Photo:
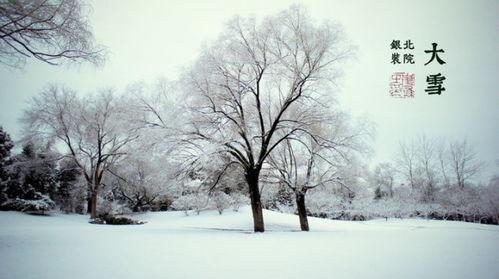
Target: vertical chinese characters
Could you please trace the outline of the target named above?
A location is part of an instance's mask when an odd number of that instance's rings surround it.
[[[445,91],[445,87],[442,86],[444,80],[447,78],[440,73],[436,74],[431,74],[427,76],[426,81],[428,85],[425,91],[430,95],[441,95],[442,91]],[[441,65],[446,64],[446,62],[439,57],[439,53],[443,53],[446,52],[442,49],[437,49],[438,43],[432,43],[432,49],[423,51],[426,53],[431,53],[431,57],[429,61],[424,64],[425,66],[429,64],[435,60]]]
[[[401,46],[401,41],[399,40],[393,40],[389,47],[394,51],[392,54],[391,64],[401,64],[400,58],[400,54],[397,50],[404,50],[402,61],[403,64],[413,64],[415,63],[414,59],[414,55],[411,53],[407,51],[410,50],[414,50],[414,45],[411,40],[407,40],[405,41],[403,46]]]

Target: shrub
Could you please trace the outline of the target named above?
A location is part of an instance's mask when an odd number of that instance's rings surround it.
[[[24,212],[32,214],[41,215],[47,215],[49,211],[55,208],[55,204],[48,196],[37,194],[36,199],[31,200],[18,198],[10,199],[3,203],[0,207],[1,210],[6,210],[6,211],[10,210]]]
[[[145,224],[145,222],[131,219],[132,218],[123,217],[119,217],[111,215],[102,215],[98,217],[90,220],[89,223],[94,224],[118,225],[140,225]]]
[[[209,198],[206,193],[200,192],[198,193],[191,193],[178,197],[172,204],[172,208],[176,210],[182,210],[187,216],[189,210],[195,210],[197,214],[206,208],[209,202]]]
[[[222,214],[224,209],[228,208],[233,202],[232,198],[230,196],[223,192],[217,192],[213,194],[212,201],[213,205],[220,215],[221,214]]]

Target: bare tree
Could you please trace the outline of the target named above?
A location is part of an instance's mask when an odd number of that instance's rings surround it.
[[[399,169],[409,182],[412,190],[415,190],[416,186],[416,157],[417,153],[416,151],[414,142],[406,143],[408,142],[400,142],[399,145],[400,146],[399,157],[397,161],[397,165],[401,168]]]
[[[307,217],[307,213],[305,201],[305,197],[308,190],[313,189],[328,182],[333,182],[334,172],[331,167],[321,175],[315,173],[318,158],[318,145],[314,144],[309,150],[306,146],[292,146],[300,143],[294,143],[287,139],[269,158],[269,162],[273,169],[278,170],[275,176],[279,182],[283,184],[293,191],[295,198],[301,229],[303,231],[309,231],[309,226]]]
[[[201,154],[208,154],[211,158],[230,156],[230,160],[219,168],[224,170],[230,165],[237,165],[242,169],[249,189],[255,232],[264,232],[264,223],[260,196],[259,179],[263,164],[276,147],[287,140],[316,135],[310,128],[314,124],[323,121],[322,112],[330,103],[327,97],[332,95],[328,82],[337,78],[337,64],[349,55],[351,50],[343,45],[341,27],[328,22],[320,25],[314,25],[311,18],[299,6],[293,6],[275,16],[266,18],[260,22],[253,19],[236,18],[230,22],[220,38],[212,45],[204,49],[203,53],[184,79],[187,91],[190,95],[189,105],[192,116],[186,134],[182,140],[185,144],[184,150],[191,155],[193,160],[197,160]]]
[[[51,86],[32,99],[30,106],[24,113],[24,122],[28,124],[27,136],[40,136],[58,139],[67,149],[68,155],[81,170],[87,183],[89,198],[89,207],[92,219],[97,216],[97,198],[102,185],[103,177],[111,168],[125,153],[125,145],[138,138],[138,128],[127,120],[133,114],[121,101],[108,91],[104,92],[94,97],[79,98],[74,91],[65,88],[61,89],[55,86]]]
[[[0,63],[15,67],[22,67],[27,58],[31,57],[52,65],[60,64],[62,60],[77,61],[87,61],[97,65],[104,61],[104,54],[103,47],[96,44],[90,27],[87,21],[86,9],[81,0],[0,0]]]
[[[436,185],[436,170],[438,167],[437,162],[436,145],[434,140],[430,139],[424,135],[422,135],[408,142],[400,142],[400,151],[397,163],[400,169],[399,170],[408,181],[411,186],[412,191],[421,191],[423,201],[431,201],[433,198]]]
[[[393,188],[395,177],[395,170],[390,163],[380,163],[376,165],[373,173],[372,178],[375,188],[375,198],[378,199],[384,196],[388,196],[392,198],[394,193]]]
[[[474,176],[484,167],[484,163],[478,160],[476,152],[469,146],[466,140],[461,141],[455,141],[449,144],[449,148],[451,164],[456,180],[458,187],[464,188],[466,181]]]
[[[135,158],[125,158],[118,168],[118,170],[108,170],[113,174],[112,183],[114,186],[114,191],[128,203],[133,212],[143,211],[149,209],[153,204],[162,194],[161,188],[162,184],[154,180],[159,172],[153,172],[149,164],[142,160]]]
[[[152,207],[174,195],[177,187],[174,175],[175,172],[173,160],[165,159],[168,154],[164,154],[165,145],[156,141],[156,135],[149,130],[143,128],[140,132],[140,140],[134,141],[127,145],[126,149],[127,155],[116,164],[108,171],[113,175],[108,177],[104,183],[107,185],[113,185],[113,193],[119,198],[127,203],[133,212],[144,211],[152,208]],[[140,127],[143,121],[135,119]]]
[[[269,157],[268,162],[274,172],[273,178],[290,189],[294,192],[301,230],[309,231],[305,199],[307,191],[319,187],[337,183],[351,193],[353,191],[339,179],[339,170],[346,165],[357,155],[367,153],[369,145],[364,141],[372,135],[370,127],[366,122],[358,123],[362,125],[355,126],[350,123],[345,114],[337,112],[329,112],[329,118],[324,115],[324,121],[318,125],[309,128],[314,134],[295,139],[286,139]]]
[[[423,201],[433,201],[436,184],[436,174],[434,170],[436,169],[435,146],[435,142],[423,135],[418,138],[418,166],[422,171],[425,177],[423,189]]]
[[[449,151],[446,146],[446,141],[442,140],[441,140],[436,147],[437,154],[438,158],[438,161],[443,182],[445,187],[449,187],[450,185],[450,180],[448,174],[448,156]]]

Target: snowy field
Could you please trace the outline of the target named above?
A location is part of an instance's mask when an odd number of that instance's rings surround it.
[[[133,226],[88,225],[88,216],[62,214],[49,217],[37,217],[14,212],[0,212],[0,279],[17,279],[42,278],[46,279],[113,278],[296,278],[304,279],[317,278],[499,278],[499,226],[454,222],[419,220],[378,220],[363,222],[336,221],[310,218],[311,232],[299,232],[297,216],[265,211],[267,233],[259,234],[252,233],[251,212],[249,208],[244,208],[237,212],[227,211],[221,216],[214,212],[203,212],[199,215],[185,216],[182,212],[150,213],[134,217],[149,222],[145,225]]]

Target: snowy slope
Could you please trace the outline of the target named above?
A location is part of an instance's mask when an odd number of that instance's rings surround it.
[[[227,211],[221,216],[214,212],[204,212],[199,215],[185,216],[182,212],[150,213],[134,217],[149,222],[141,226],[112,226],[87,224],[88,217],[76,215],[57,215],[50,217],[31,216],[13,212],[0,212],[0,279],[31,278],[63,279],[94,278],[296,278],[304,279],[315,278],[499,278],[499,226],[455,222],[416,220],[379,220],[363,222],[334,221],[314,218],[309,219],[312,232],[299,232],[297,216],[264,211],[267,231],[261,235],[252,233],[251,212],[250,208],[243,208],[239,213]]]

